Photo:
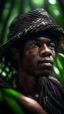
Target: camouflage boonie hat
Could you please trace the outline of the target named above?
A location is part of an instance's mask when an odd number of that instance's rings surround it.
[[[8,36],[8,41],[4,44],[2,44],[4,45],[0,47],[0,50],[3,50],[4,47],[4,50],[8,48],[11,48],[13,44],[19,40],[23,39],[24,37],[25,37],[26,40],[27,37],[24,36],[26,36],[28,35],[28,36],[33,34],[35,35],[39,33],[41,33],[43,37],[44,31],[52,32],[51,34],[53,33],[55,36],[57,33],[58,37],[60,34],[60,36],[64,35],[64,31],[63,30],[52,18],[43,8],[38,8],[32,11],[29,11],[28,13],[17,16],[12,23],[10,27],[10,32]],[[55,39],[60,39],[57,37],[55,37]]]

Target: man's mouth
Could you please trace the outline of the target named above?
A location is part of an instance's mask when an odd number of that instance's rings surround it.
[[[51,64],[52,66],[53,62],[54,61],[43,59],[45,60],[38,61],[39,66],[41,64],[47,65]]]
[[[44,58],[46,59],[40,60],[38,61],[38,65],[40,69],[45,70],[51,70],[51,69],[53,65],[53,60],[49,59],[48,59]]]

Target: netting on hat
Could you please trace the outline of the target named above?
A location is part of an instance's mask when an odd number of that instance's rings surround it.
[[[10,27],[9,39],[17,35],[24,35],[29,34],[33,32],[37,32],[41,30],[43,31],[44,30],[49,30],[49,28],[52,32],[52,30],[57,31],[61,33],[62,33],[63,29],[62,31],[62,28],[58,25],[56,23],[52,18],[45,10],[40,8],[40,10],[38,7],[38,9],[28,12],[27,14],[21,15],[17,17],[16,18],[13,22]]]

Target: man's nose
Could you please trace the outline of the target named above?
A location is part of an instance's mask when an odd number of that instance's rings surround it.
[[[40,56],[42,57],[51,55],[53,53],[51,51],[46,44],[43,44],[43,47],[42,45],[39,51]]]

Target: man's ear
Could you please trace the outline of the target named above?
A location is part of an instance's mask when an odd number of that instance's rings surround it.
[[[12,57],[14,60],[18,60],[20,56],[19,51],[20,50],[16,48],[12,48]]]

